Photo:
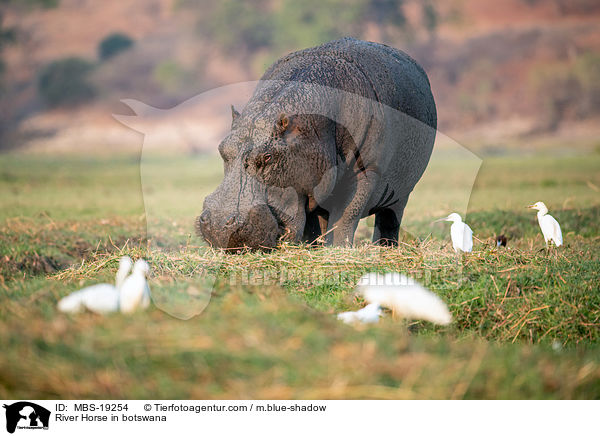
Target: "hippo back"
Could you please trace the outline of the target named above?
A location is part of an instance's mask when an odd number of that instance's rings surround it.
[[[325,86],[360,95],[386,105],[424,123],[435,130],[437,126],[437,117],[435,104],[430,88],[430,84],[425,72],[408,54],[383,44],[359,40],[348,37],[289,54],[276,62],[266,71],[261,80],[295,81]]]

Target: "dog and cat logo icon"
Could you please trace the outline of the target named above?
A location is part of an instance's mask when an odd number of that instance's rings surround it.
[[[16,429],[48,429],[51,412],[45,408],[34,403],[25,401],[21,401],[8,405],[4,405],[6,416],[6,429],[10,434],[14,433]]]

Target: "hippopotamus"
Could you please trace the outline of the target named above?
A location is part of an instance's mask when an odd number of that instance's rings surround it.
[[[211,246],[227,249],[272,249],[281,241],[306,242],[321,241],[327,245],[351,246],[359,219],[375,214],[373,242],[384,245],[396,245],[401,221],[410,194],[427,167],[433,148],[437,125],[436,107],[426,72],[406,53],[383,44],[344,38],[284,56],[267,69],[241,114],[232,105],[231,131],[217,147],[224,163],[224,179],[214,192],[206,197],[201,215],[196,218],[196,229]]]

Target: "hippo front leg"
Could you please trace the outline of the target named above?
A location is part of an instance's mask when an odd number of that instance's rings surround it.
[[[309,196],[306,211],[306,220],[303,237],[304,242],[311,244],[317,242],[323,242],[319,239],[327,232],[329,214],[326,209],[316,204],[316,202],[313,198]]]
[[[368,170],[364,170],[357,175],[353,183],[349,184],[343,184],[343,192],[336,192],[336,200],[344,202],[332,208],[328,225],[328,232],[326,238],[327,245],[342,246],[352,246],[356,229],[367,204],[378,184],[380,177],[375,171]]]
[[[284,223],[285,227],[284,233],[281,237],[281,240],[286,241],[295,242],[297,243],[302,241],[305,229],[306,221],[306,210],[305,212],[306,197],[302,196],[298,196],[295,212],[290,215],[286,218]]]

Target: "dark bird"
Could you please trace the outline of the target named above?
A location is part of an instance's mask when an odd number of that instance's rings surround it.
[[[507,245],[507,237],[503,234],[496,236],[496,241],[497,247],[503,246],[504,247],[508,246]]]

